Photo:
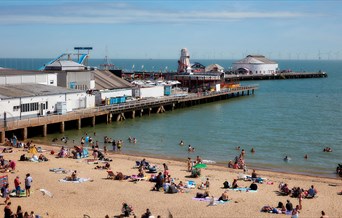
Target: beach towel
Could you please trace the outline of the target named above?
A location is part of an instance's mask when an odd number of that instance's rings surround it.
[[[26,197],[26,191],[27,190],[24,189],[20,190],[20,197]],[[14,188],[9,195],[12,197],[16,197],[16,191]],[[31,191],[30,191],[31,193],[33,192]]]
[[[53,197],[53,194],[49,191],[45,189],[38,189],[44,194],[42,195],[46,195],[50,197]]]
[[[198,201],[200,201],[210,203],[212,199],[210,198],[212,197],[200,198],[193,197],[192,199]],[[214,200],[215,205],[216,204],[224,204],[230,202],[230,200],[226,201],[224,201],[220,200],[220,202],[216,197]]]
[[[250,188],[239,187],[234,189],[229,189],[234,191],[249,192],[257,192],[257,190],[250,190]]]
[[[71,171],[69,170],[67,170],[63,168],[50,168],[49,170],[50,172],[61,173],[67,173]]]
[[[75,181],[69,180],[66,178],[58,180],[61,182],[77,183],[81,183],[86,182],[92,180],[89,178],[77,178]]]

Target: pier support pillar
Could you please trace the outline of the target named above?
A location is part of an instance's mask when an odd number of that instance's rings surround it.
[[[43,127],[43,135],[42,133],[43,137],[45,137],[47,136],[47,124],[45,124],[41,127]]]
[[[149,117],[152,111],[152,108],[149,108],[149,109],[148,113]]]
[[[81,119],[77,119],[77,129],[80,130],[81,128]]]
[[[27,127],[26,127],[22,129],[22,140],[26,140],[27,138]]]
[[[162,106],[160,106],[157,111],[157,113],[164,113],[165,111],[164,107]]]
[[[119,113],[116,120],[118,121],[122,121],[126,119],[124,113],[120,113],[120,115]]]
[[[108,113],[106,119],[106,123],[108,124],[112,122],[112,113]]]
[[[140,112],[140,117],[144,116],[143,115],[143,109],[141,109]]]
[[[96,122],[95,122],[96,120],[96,116],[94,116],[93,115],[92,120],[91,126],[94,127]]]
[[[173,103],[172,106],[172,112],[175,108],[175,103]]]
[[[254,94],[254,89],[252,89],[252,94]]]
[[[132,111],[132,119],[136,118],[135,117],[135,111]]]
[[[248,90],[247,93],[247,95],[250,95],[250,90]]]
[[[63,120],[60,124],[60,133],[64,133],[65,129],[65,124]]]
[[[4,143],[5,141],[5,131],[1,131],[3,132],[0,132],[0,143]]]
[[[244,91],[242,91],[242,96],[244,96]]]

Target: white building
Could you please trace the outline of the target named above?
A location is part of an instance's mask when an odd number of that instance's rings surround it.
[[[33,83],[48,85],[57,86],[57,73],[52,73],[54,72],[48,73],[44,73],[40,71],[27,71],[11,69],[4,68],[0,68],[0,85],[18,84]]]
[[[32,117],[41,116],[58,112],[57,110],[57,106],[62,104],[67,108],[61,108],[67,112],[84,108],[90,108],[95,106],[95,96],[87,94],[86,92],[81,90],[67,89],[62,87],[47,85],[29,83],[27,84],[0,85],[0,119],[4,119],[5,115],[7,119],[25,117]]]
[[[247,57],[243,59],[233,63],[232,68],[233,71],[239,74],[275,74],[278,70],[278,63],[275,62],[268,59],[261,55],[248,55]]]
[[[72,60],[71,57],[74,54],[63,54],[54,60],[49,63],[43,68],[44,72],[53,72],[58,73],[57,80],[58,78],[58,86],[74,89],[84,90],[95,89],[95,81],[94,74],[96,69],[93,69],[84,65],[83,66],[83,61],[79,60],[79,63]]]

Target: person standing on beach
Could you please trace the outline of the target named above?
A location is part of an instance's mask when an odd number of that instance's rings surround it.
[[[19,179],[19,176],[17,176],[14,181],[15,188],[16,192],[16,196],[19,197],[20,197],[20,192],[21,190],[20,185],[21,183]]]
[[[116,149],[116,140],[114,138],[112,142],[113,151],[117,150]]]
[[[26,197],[30,197],[30,192],[31,184],[33,181],[32,176],[31,178],[30,173],[27,173],[26,176],[25,181]]]
[[[188,172],[191,172],[192,168],[192,162],[190,157],[188,157],[187,164]]]

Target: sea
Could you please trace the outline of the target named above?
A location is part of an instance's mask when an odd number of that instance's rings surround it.
[[[66,144],[71,146],[80,142],[81,137],[87,134],[91,136],[103,146],[105,136],[118,140],[122,139],[124,143],[121,153],[181,160],[185,162],[188,157],[195,158],[198,154],[203,159],[213,161],[220,165],[227,165],[229,160],[233,160],[240,152],[236,147],[246,150],[247,168],[334,178],[338,176],[334,173],[338,163],[342,164],[342,60],[277,60],[280,70],[287,70],[312,72],[323,71],[328,74],[328,78],[296,79],[241,81],[241,85],[258,84],[259,88],[253,95],[236,98],[179,109],[161,114],[154,114],[109,124],[101,123],[93,127],[84,127],[80,130],[68,130],[63,134],[50,134],[46,137],[36,137],[32,139],[37,142],[61,146],[65,144],[59,140],[53,143],[51,139],[66,136],[70,139]],[[164,72],[177,70],[177,60],[135,59],[113,59],[109,61],[118,69],[156,71]],[[52,59],[22,59],[2,58],[0,62],[0,67],[12,68],[26,70],[36,70]],[[206,65],[216,63],[228,70],[235,60],[191,60]],[[89,65],[98,67],[105,62],[101,59],[89,59]],[[131,143],[127,140],[129,136],[137,138],[137,144]],[[195,152],[187,152],[188,144],[195,148]],[[325,147],[331,147],[334,152],[322,152]],[[291,157],[289,161],[283,161],[285,156]],[[183,146],[178,145],[181,140],[186,144]],[[112,149],[111,145],[107,143],[107,149]],[[254,147],[255,153],[249,152]],[[308,154],[307,160],[303,157]]]

